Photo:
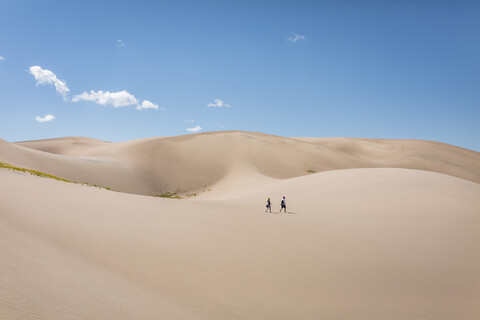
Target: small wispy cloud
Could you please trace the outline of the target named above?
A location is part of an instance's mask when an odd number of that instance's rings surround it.
[[[67,86],[65,81],[59,80],[55,74],[51,70],[44,69],[39,66],[30,66],[29,71],[34,77],[37,81],[37,85],[42,84],[53,84],[55,87],[57,92],[61,94],[64,100],[66,100],[69,90]]]
[[[141,104],[137,105],[136,109],[138,110],[147,109],[153,109],[158,110],[159,108],[159,106],[158,105],[151,102],[147,100],[143,100],[143,102]],[[163,109],[165,108],[161,108]],[[161,110],[163,111],[165,110]]]
[[[191,128],[187,128],[186,131],[193,132],[197,132],[203,129],[198,125],[195,127]]]
[[[231,106],[220,99],[214,99],[214,103],[210,103],[206,106],[211,107],[229,107]]]
[[[55,117],[54,116],[49,114],[50,115],[47,115],[43,117],[38,116],[34,119],[38,122],[41,123],[45,122],[49,122],[55,119]]]
[[[0,56],[0,61],[4,60],[6,59],[2,56]]]
[[[194,123],[194,120],[184,120],[184,123],[191,124],[189,123]]]
[[[91,90],[90,93],[84,92],[79,95],[75,95],[72,99],[73,103],[82,100],[94,102],[103,106],[110,105],[114,106],[115,108],[119,107],[130,106],[138,103],[138,100],[131,94],[125,90],[116,92],[104,91],[100,90],[95,92],[96,91]]]
[[[301,35],[297,33],[293,33],[293,35],[288,38],[287,39],[286,41],[294,43],[296,43],[296,42],[301,40],[305,40],[305,36]]]
[[[117,40],[117,46],[124,47],[126,45],[123,40]]]

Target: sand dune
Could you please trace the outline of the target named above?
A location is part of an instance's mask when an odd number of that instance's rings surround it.
[[[338,138],[288,138],[257,133],[233,131],[205,133],[173,137],[152,138],[116,143],[112,143],[86,138],[66,138],[24,142],[13,144],[0,140],[0,161],[47,172],[71,180],[106,186],[118,191],[140,194],[157,194],[179,190],[185,193],[201,193],[219,183],[224,187],[231,186],[233,192],[237,186],[222,181],[241,167],[246,177],[258,175],[274,179],[283,179],[306,175],[310,172],[320,172],[332,170],[355,168],[376,168],[387,167],[417,169],[443,173],[480,183],[480,153],[440,143],[425,141],[356,139]],[[252,182],[235,180],[241,184],[252,184]]]
[[[429,141],[352,139],[346,138],[287,138],[247,132],[224,132],[137,140],[113,143],[86,138],[67,138],[11,143],[0,139],[0,161],[53,174],[67,179],[107,186],[126,193],[67,183],[0,168],[0,319],[433,319],[479,319],[480,313],[480,160],[478,152]],[[184,200],[163,199],[144,195],[178,189],[200,194]],[[278,213],[281,196],[287,196],[287,213]],[[273,213],[264,213],[266,196],[273,199]]]
[[[63,137],[65,138],[60,138],[44,140],[39,140],[25,141],[14,143],[17,145],[50,153],[73,156],[81,156],[84,154],[89,152],[96,147],[101,147],[110,144],[110,142],[89,138],[82,137]]]
[[[269,183],[263,190],[253,188],[237,194],[235,198],[220,200],[172,200],[113,192],[0,170],[0,225],[2,229],[0,271],[0,318],[5,319],[101,319],[113,317],[120,319],[320,319],[475,319],[479,317],[480,282],[478,276],[480,269],[480,215],[479,184],[437,173],[402,169],[354,169],[327,172]],[[274,211],[278,211],[278,199],[286,193],[288,201],[288,214],[266,214],[263,210],[264,199],[269,194],[274,200]]]

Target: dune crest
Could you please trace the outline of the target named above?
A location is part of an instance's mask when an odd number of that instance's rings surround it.
[[[151,138],[115,143],[86,138],[77,137],[9,143],[3,140],[0,144],[0,161],[49,173],[69,180],[106,186],[118,191],[147,195],[168,192],[200,193],[215,185],[228,185],[227,181],[221,182],[225,177],[236,175],[236,183],[255,185],[262,180],[291,178],[324,171],[357,168],[380,168],[384,167],[417,169],[442,173],[480,183],[480,153],[436,142],[412,140],[385,140],[342,138],[289,138],[250,132],[231,131],[227,132],[212,132],[172,137]],[[243,168],[249,167],[252,173],[236,174],[234,163],[241,163]],[[258,181],[249,177],[266,176]]]

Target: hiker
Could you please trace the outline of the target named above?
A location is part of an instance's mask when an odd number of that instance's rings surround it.
[[[271,202],[269,197],[267,200],[266,208],[268,208],[264,211],[267,212],[267,210],[269,210],[271,214]]]
[[[286,203],[285,196],[283,196],[283,199],[281,201],[281,207],[280,212],[281,212],[283,208],[285,213],[286,213]]]

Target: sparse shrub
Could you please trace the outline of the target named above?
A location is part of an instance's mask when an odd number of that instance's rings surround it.
[[[169,191],[159,194],[152,194],[153,196],[158,197],[174,199],[181,199],[181,196],[178,195],[177,192],[167,192]]]

